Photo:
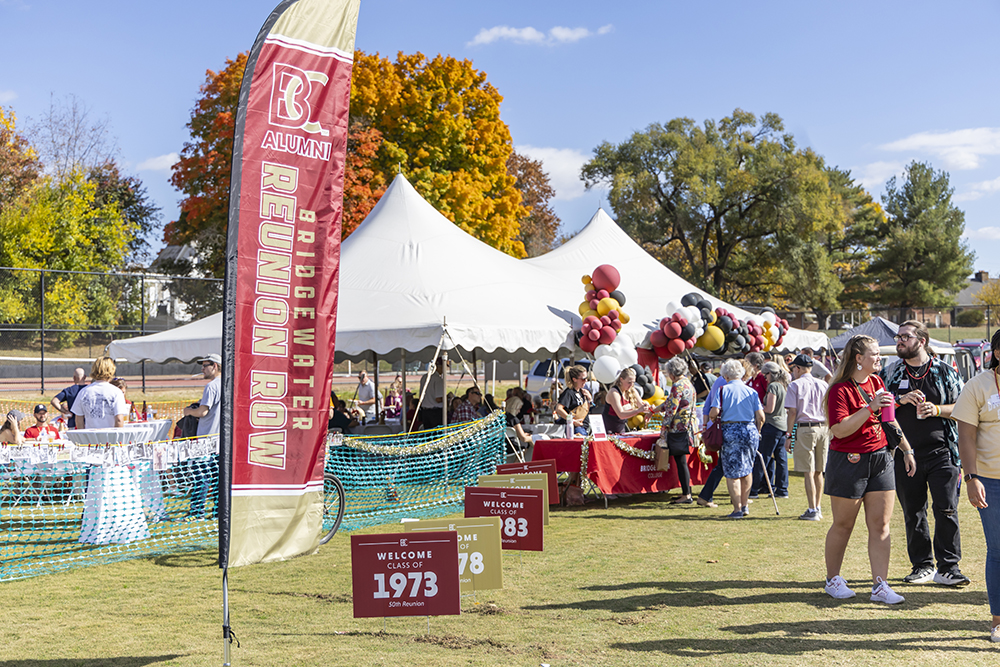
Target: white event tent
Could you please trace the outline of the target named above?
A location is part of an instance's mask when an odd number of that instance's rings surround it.
[[[394,362],[404,350],[408,360],[430,360],[446,329],[442,350],[461,349],[466,357],[474,352],[478,359],[519,360],[535,359],[568,350],[572,342],[573,318],[579,319],[572,307],[573,285],[555,285],[551,275],[489,246],[460,229],[425,201],[402,175],[398,175],[364,222],[341,244],[338,316],[335,348],[337,361],[371,359],[374,352],[382,359]],[[111,356],[131,361],[176,359],[184,361],[200,358],[206,350],[192,341],[166,346],[163,339],[185,336],[184,327],[150,336],[112,342],[107,350]],[[221,313],[187,326],[213,326],[216,332],[213,351],[221,349]]]
[[[342,243],[336,347],[336,361],[370,359],[373,352],[389,362],[399,359],[403,350],[408,360],[429,360],[440,342],[444,350],[460,348],[465,356],[474,353],[478,359],[523,360],[573,353],[572,336],[581,323],[577,308],[583,297],[582,275],[605,263],[617,267],[622,277],[620,288],[628,298],[624,308],[632,320],[623,329],[636,344],[663,315],[666,303],[696,289],[644,251],[601,209],[582,231],[560,247],[540,257],[518,260],[468,235],[435,209],[399,174],[364,222]],[[142,337],[111,342],[109,355],[129,361],[191,361],[221,350],[221,312],[183,327]],[[791,329],[782,347],[829,347],[826,335]],[[750,314],[706,295],[715,306],[721,305],[744,317]]]
[[[665,306],[670,301],[679,302],[686,293],[697,292],[710,301],[714,307],[724,307],[743,319],[751,314],[708,295],[666,267],[648,253],[621,229],[618,225],[603,209],[599,209],[583,229],[561,246],[543,255],[521,261],[557,277],[560,284],[572,284],[576,291],[568,307],[575,311],[585,295],[581,278],[603,264],[610,264],[618,270],[621,277],[620,289],[627,299],[623,307],[631,321],[621,329],[638,345],[666,313]],[[780,347],[791,350],[804,347],[829,348],[829,340],[825,334],[790,328]]]

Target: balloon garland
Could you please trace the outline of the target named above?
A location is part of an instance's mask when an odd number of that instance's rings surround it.
[[[713,309],[711,302],[696,292],[684,295],[680,302],[670,301],[666,307],[666,315],[648,337],[648,343],[660,359],[669,359],[696,346],[717,355],[747,353],[757,351],[769,351],[781,343],[788,329],[788,322],[776,316],[773,308],[767,307],[758,315],[752,315],[743,321],[733,312],[720,306]]]
[[[629,317],[622,309],[625,303],[625,296],[618,288],[621,280],[620,275],[616,268],[610,265],[600,265],[589,275],[583,276],[582,281],[586,290],[584,300],[579,306],[579,313],[583,321],[580,329],[576,336],[577,345],[585,352],[594,354],[598,346],[611,344],[616,340],[623,324],[629,323]]]

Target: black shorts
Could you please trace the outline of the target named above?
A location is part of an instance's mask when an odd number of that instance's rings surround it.
[[[892,456],[886,446],[874,452],[863,454],[851,454],[830,450],[828,454],[824,491],[826,495],[860,500],[867,492],[895,491],[895,476]],[[857,462],[851,462],[850,457],[858,457]]]

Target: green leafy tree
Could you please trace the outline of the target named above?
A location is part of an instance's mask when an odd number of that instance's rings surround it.
[[[594,149],[594,157],[583,167],[582,175],[588,187],[601,183],[610,185],[609,201],[623,229],[665,264],[698,285],[720,297],[782,305],[783,293],[807,274],[817,274],[813,284],[827,295],[837,287],[825,274],[830,261],[820,246],[818,234],[835,231],[840,223],[830,191],[830,180],[821,159],[811,151],[797,149],[791,135],[785,134],[782,119],[774,113],[760,117],[738,109],[718,123],[709,119],[700,127],[692,119],[680,118],[651,126],[617,146],[606,142]],[[786,264],[790,251],[797,259],[797,270],[789,274]]]
[[[876,232],[881,241],[878,247],[878,255],[868,267],[868,277],[878,285],[875,301],[883,305],[899,308],[903,317],[906,310],[916,307],[940,307],[954,304],[952,294],[962,289],[968,276],[972,272],[974,255],[961,238],[964,231],[964,213],[952,204],[953,189],[945,172],[935,172],[928,163],[914,162],[906,167],[905,179],[899,184],[894,176],[887,184],[882,200],[886,216],[885,221]]]
[[[97,187],[78,169],[64,174],[61,180],[42,178],[0,213],[0,265],[17,268],[93,272],[97,275],[47,273],[45,288],[46,327],[70,329],[109,328],[136,315],[138,290],[120,279],[102,274],[122,269],[138,226],[124,218],[117,202],[100,202]],[[0,311],[4,323],[41,324],[39,272],[33,271],[15,271],[7,273],[0,282]],[[58,344],[67,345],[78,336],[70,332],[58,335]]]

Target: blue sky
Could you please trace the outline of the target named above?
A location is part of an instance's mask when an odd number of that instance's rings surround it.
[[[445,54],[472,60],[504,97],[501,112],[520,151],[543,160],[557,190],[556,209],[567,232],[582,227],[604,199],[601,191],[584,192],[578,170],[600,141],[620,142],[652,123],[683,116],[699,121],[723,118],[735,108],[780,114],[800,145],[812,147],[831,164],[847,169],[879,199],[886,180],[912,160],[923,160],[950,174],[956,204],[966,212],[966,236],[977,257],[975,267],[1000,276],[1000,84],[998,80],[1000,8],[997,2],[727,2],[505,2],[362,0],[356,47],[367,52]],[[21,123],[44,112],[51,98],[75,95],[95,116],[108,118],[126,169],[143,179],[167,221],[176,218],[178,195],[168,183],[169,166],[188,136],[184,127],[207,69],[222,69],[226,58],[249,48],[276,0],[136,2],[0,0],[0,104],[14,109]]]

